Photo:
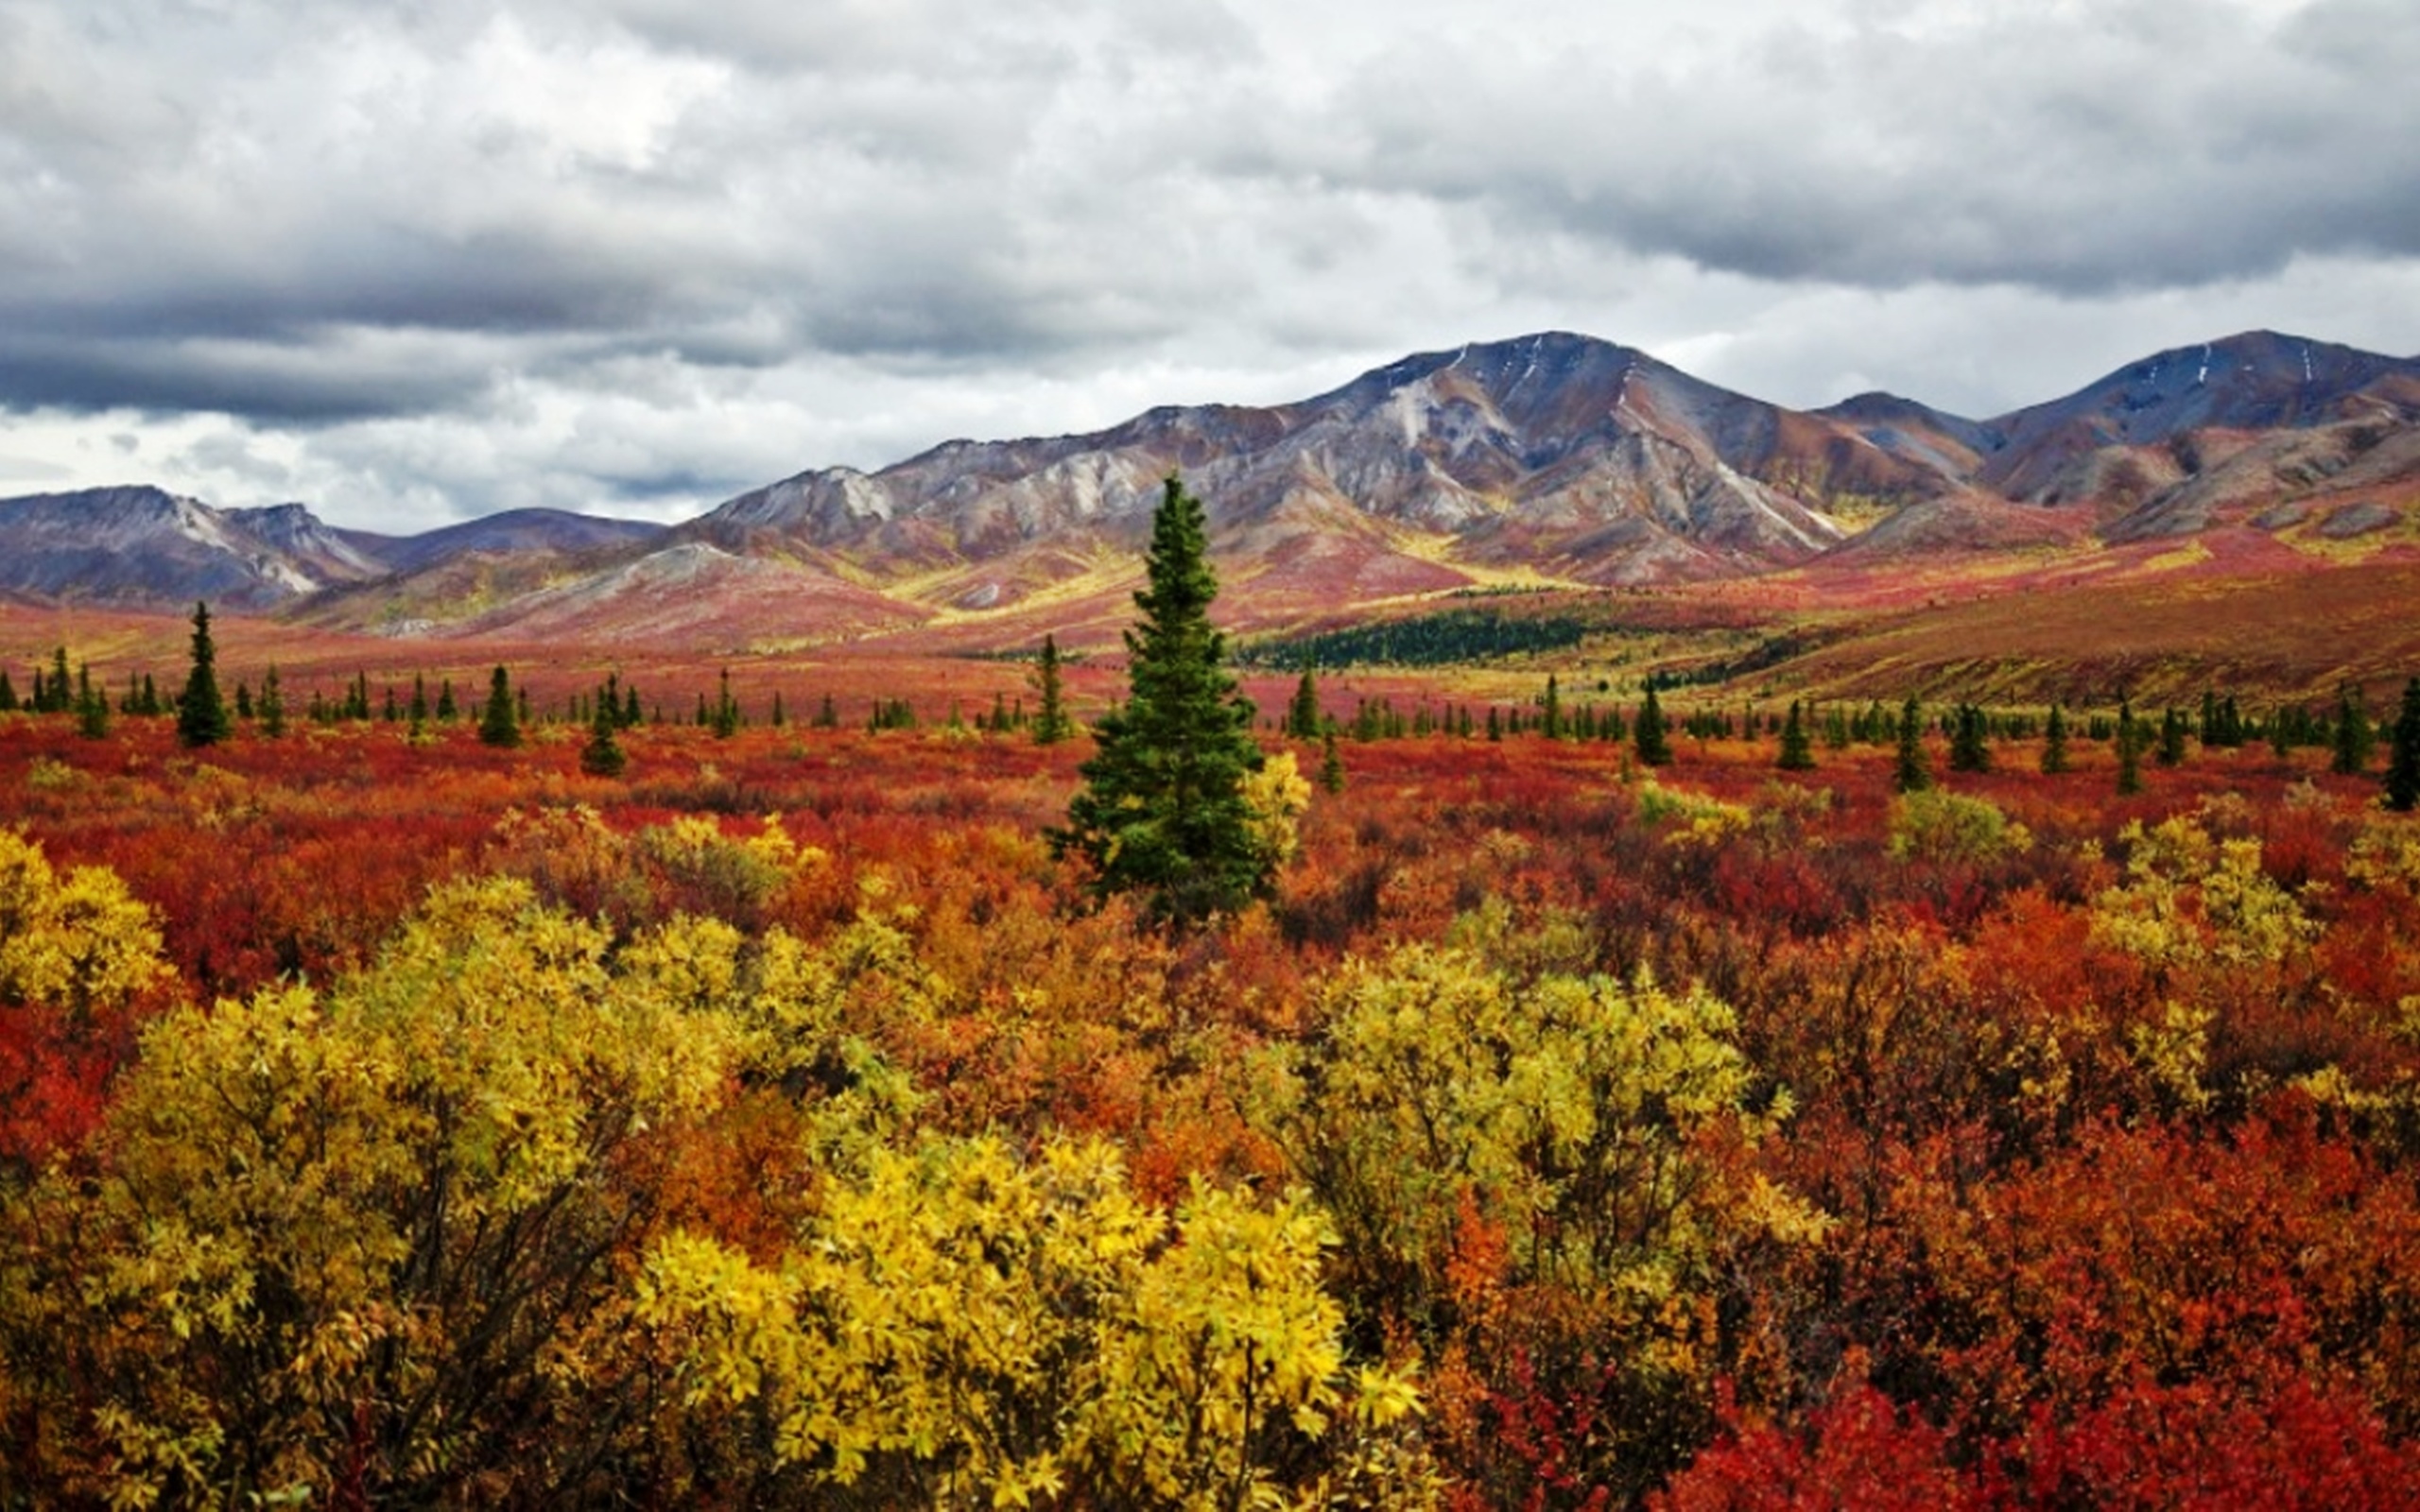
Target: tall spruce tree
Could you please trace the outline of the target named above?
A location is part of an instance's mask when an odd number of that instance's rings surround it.
[[[1318,783],[1322,790],[1330,794],[1341,794],[1345,785],[1345,773],[1341,761],[1335,730],[1331,727],[1322,730],[1322,761],[1318,772]]]
[[[2352,686],[2348,683],[2341,687],[2331,743],[2331,771],[2341,775],[2354,775],[2366,769],[2376,744],[2376,730],[2360,699]]]
[[[277,666],[272,662],[266,668],[258,709],[260,733],[270,739],[281,738],[286,730],[286,710],[282,688],[282,679]]]
[[[177,702],[179,740],[186,747],[197,748],[215,745],[229,737],[233,722],[215,676],[215,645],[211,635],[209,612],[205,602],[197,604],[191,645],[191,662],[186,684]]]
[[[1033,744],[1046,746],[1063,742],[1073,735],[1073,724],[1065,710],[1061,657],[1053,634],[1046,634],[1036,667],[1038,708],[1031,729]]]
[[[70,672],[66,648],[62,645],[55,648],[46,698],[38,701],[38,712],[65,713],[73,710],[75,698],[74,683]]]
[[[1206,523],[1201,503],[1171,474],[1154,516],[1145,590],[1135,595],[1141,623],[1128,631],[1130,698],[1096,722],[1097,752],[1080,767],[1086,784],[1070,802],[1067,825],[1047,836],[1055,854],[1078,853],[1092,864],[1098,891],[1144,893],[1154,918],[1184,925],[1239,906],[1268,885],[1271,858],[1254,837],[1243,782],[1263,762],[1250,734],[1256,713],[1222,666],[1224,639],[1207,618],[1219,586],[1206,558]]]
[[[1792,700],[1779,736],[1779,749],[1776,764],[1780,770],[1801,771],[1813,769],[1816,765],[1801,702]]]
[[[111,711],[107,694],[90,679],[88,667],[79,667],[75,709],[78,718],[79,735],[89,739],[105,738],[110,730]]]
[[[2188,723],[2184,712],[2169,707],[2164,712],[2154,752],[2154,760],[2161,767],[2176,767],[2183,764],[2187,754]]]
[[[1987,720],[1979,707],[1962,702],[1956,707],[1952,716],[1948,764],[1951,770],[1967,773],[1988,772],[1991,765]]]
[[[499,663],[493,670],[489,696],[483,711],[477,736],[481,743],[500,748],[516,748],[523,741],[508,669]]]
[[[717,738],[727,739],[735,735],[741,727],[742,720],[739,706],[732,692],[729,673],[727,668],[720,670],[717,695],[710,714],[703,720]]]
[[[581,750],[579,764],[582,771],[590,775],[606,778],[617,778],[625,774],[627,756],[616,736],[620,712],[617,700],[601,698],[596,701],[591,724],[590,738]]]
[[[1897,725],[1897,744],[1894,766],[1894,789],[1902,794],[1927,790],[1933,785],[1933,772],[1924,744],[1924,717],[1919,700],[1911,694],[1905,701]]]
[[[1320,738],[1324,726],[1312,665],[1306,661],[1288,707],[1285,732],[1294,738],[1307,740]]]
[[[2408,680],[2402,695],[2398,715],[2391,735],[2389,762],[2384,781],[2384,803],[2392,811],[2409,813],[2420,804],[2420,677]]]
[[[2054,703],[2049,709],[2045,728],[2044,745],[2040,760],[2040,769],[2044,774],[2054,775],[2066,773],[2070,769],[2067,725],[2062,708]]]
[[[1639,764],[1651,768],[1669,765],[1672,759],[1667,718],[1661,709],[1654,684],[1651,680],[1646,688],[1642,705],[1634,722],[1633,733],[1635,755]]]
[[[2122,701],[2114,738],[2118,759],[2116,790],[2121,796],[2134,796],[2142,792],[2141,756],[2150,735],[2134,714],[2130,701]]]

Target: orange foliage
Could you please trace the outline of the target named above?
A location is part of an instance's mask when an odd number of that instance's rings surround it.
[[[831,957],[838,1026],[915,1087],[921,1125],[1038,1145],[1063,1131],[1114,1140],[1141,1195],[1170,1206],[1200,1181],[1279,1190],[1299,1175],[1253,1111],[1260,1052],[1321,1041],[1322,988],[1346,958],[1443,938],[1500,906],[1509,975],[1589,971],[1704,988],[1733,1010],[1759,1110],[1787,1110],[1762,1144],[1688,1149],[1739,1192],[1766,1182],[1825,1216],[1820,1243],[1714,1245],[1671,1312],[1629,1325],[1667,1355],[1651,1373],[1607,1349],[1616,1302],[1514,1273],[1515,1230],[1464,1197],[1443,1264],[1445,1319],[1433,1338],[1406,1335],[1382,1297],[1341,1297],[1366,1355],[1422,1359],[1427,1436],[1466,1506],[1599,1507],[1652,1488],[1667,1507],[2354,1504],[2360,1486],[2411,1489],[2420,1459],[2420,896],[2392,874],[2348,870],[2370,787],[2323,772],[2324,753],[2209,752],[2116,799],[2105,749],[2079,740],[2077,771],[2043,778],[2020,744],[1954,787],[2028,831],[2030,844],[1977,853],[1893,850],[1890,750],[1823,750],[1817,771],[1779,779],[1771,740],[1683,740],[1651,797],[1616,744],[1430,737],[1344,745],[1345,789],[1316,799],[1274,900],[1192,936],[1155,936],[1124,905],[1094,906],[1039,839],[1063,814],[1086,748],[945,725],[952,701],[970,722],[1023,685],[1013,664],[832,664],[736,675],[751,709],[781,690],[790,723],[733,735],[651,723],[624,732],[625,776],[582,776],[577,728],[542,722],[526,749],[491,751],[458,724],[413,744],[400,725],[301,726],[280,742],[249,732],[196,760],[164,721],[127,717],[95,742],[59,720],[0,717],[0,815],[62,865],[106,865],[157,913],[179,997],[241,995],[287,976],[321,982],[370,959],[435,885],[463,872],[506,871],[626,944],[683,914],[734,925],[745,971],[776,931]],[[2271,959],[2149,961],[2096,928],[2094,908],[2127,878],[2126,824],[2181,816],[2259,848],[2258,871],[2308,914],[2309,936]],[[640,1146],[617,1178],[648,1186],[658,1212],[769,1263],[819,1198],[796,1159],[831,1063],[749,1088],[713,1124]],[[106,1023],[75,1025],[0,1004],[0,1154],[20,1172],[78,1143],[101,1116],[149,1003]],[[630,668],[644,696],[683,713],[714,667]],[[535,668],[534,696],[554,703],[592,685],[588,665]],[[908,696],[923,726],[871,733],[873,699]],[[1077,668],[1080,705],[1112,688],[1101,667]],[[830,691],[842,727],[808,724]],[[1253,690],[1273,713],[1286,679]],[[758,865],[777,840],[800,859]]]

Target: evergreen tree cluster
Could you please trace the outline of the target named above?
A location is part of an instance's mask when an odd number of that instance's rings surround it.
[[[1989,724],[1982,710],[1973,704],[1960,703],[1950,714],[1948,765],[1951,771],[1965,773],[1983,773],[1991,768]]]
[[[1360,664],[1435,666],[1484,661],[1512,655],[1554,652],[1577,646],[1593,627],[1585,621],[1573,617],[1513,616],[1493,609],[1456,609],[1431,614],[1264,642],[1238,650],[1236,661],[1247,666],[1343,667]]]

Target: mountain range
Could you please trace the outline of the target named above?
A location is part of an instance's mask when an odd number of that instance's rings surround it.
[[[1634,588],[1753,578],[1863,581],[1918,563],[2031,560],[2195,544],[2281,564],[2420,549],[2420,362],[2263,332],[2145,357],[2064,398],[1979,421],[1879,392],[1801,412],[1725,390],[1630,348],[1554,332],[1410,356],[1314,398],[1277,406],[1164,406],[1088,436],[948,443],[878,472],[820,468],[746,493],[671,528],[551,511],[511,511],[407,538],[330,527],[301,504],[228,510],[143,486],[0,500],[0,593],[22,601],[279,613],[335,627],[412,635],[642,636],[710,650],[925,630],[950,644],[1015,644],[1049,628],[1107,633],[1123,616],[1163,478],[1177,471],[1207,503],[1226,611],[1243,627],[1288,626],[1456,590],[1549,585]]]

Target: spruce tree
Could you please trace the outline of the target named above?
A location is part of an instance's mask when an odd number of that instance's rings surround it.
[[[2142,791],[2140,758],[2148,735],[2133,713],[2130,702],[2122,702],[2114,737],[2118,758],[2117,792],[2121,796],[2135,796]]]
[[[1666,716],[1661,709],[1654,684],[1651,681],[1646,688],[1643,703],[1634,725],[1633,737],[1636,758],[1640,765],[1651,767],[1661,767],[1670,764],[1672,757]]]
[[[2043,773],[2050,775],[2063,774],[2070,769],[2067,726],[2061,706],[2053,704],[2048,713],[2040,768]]]
[[[1341,793],[1345,785],[1345,775],[1335,730],[1331,728],[1322,730],[1322,761],[1318,774],[1318,782],[1322,791],[1332,794]]]
[[[579,764],[582,771],[593,776],[618,779],[626,769],[627,758],[615,736],[621,712],[616,700],[598,699],[591,724],[591,737],[581,750]]]
[[[1072,799],[1066,826],[1048,834],[1055,854],[1077,853],[1092,863],[1098,890],[1143,892],[1154,918],[1184,925],[1240,905],[1267,885],[1271,860],[1253,836],[1242,783],[1263,760],[1250,734],[1256,713],[1221,665],[1225,640],[1207,618],[1218,582],[1206,559],[1206,523],[1201,505],[1171,474],[1153,520],[1145,590],[1135,595],[1141,623],[1128,631],[1130,698],[1097,723],[1098,750],[1080,768],[1086,785]]]
[[[2282,759],[2289,757],[2302,739],[2302,722],[2307,717],[2302,710],[2289,706],[2273,708],[2267,726],[2267,736],[2273,754]]]
[[[482,744],[500,748],[514,748],[521,744],[522,737],[511,687],[507,668],[500,664],[493,669],[490,691],[478,730],[478,737]]]
[[[2331,746],[2331,771],[2341,775],[2353,775],[2365,770],[2375,748],[2376,731],[2361,702],[2351,685],[2347,684],[2341,689]]]
[[[728,739],[736,733],[742,722],[738,704],[731,691],[728,668],[720,671],[717,696],[710,716],[700,720],[708,724],[716,738]]]
[[[2154,755],[2156,763],[2163,767],[2179,767],[2186,760],[2188,722],[2181,710],[2170,708],[2164,713]]]
[[[79,668],[75,711],[78,716],[79,735],[89,739],[102,739],[110,732],[111,710],[107,695],[90,679],[88,668]]]
[[[1285,732],[1294,738],[1307,740],[1320,737],[1322,732],[1321,708],[1313,670],[1306,662],[1288,707]]]
[[[0,713],[12,713],[17,711],[19,706],[18,695],[5,669],[0,669]]]
[[[1789,771],[1812,770],[1816,765],[1802,706],[1798,700],[1792,700],[1780,734],[1779,750],[1776,764],[1779,769]]]
[[[258,706],[259,731],[265,736],[273,739],[282,737],[286,728],[285,707],[283,696],[281,676],[275,664],[271,663],[265,671],[262,692]]]
[[[1923,743],[1924,722],[1920,701],[1911,694],[1905,701],[1897,725],[1897,744],[1894,769],[1894,790],[1902,794],[1927,790],[1933,785],[1933,773]]]
[[[2384,782],[2384,802],[2388,809],[2408,814],[2420,804],[2420,677],[2408,680],[2391,738],[2389,761]]]
[[[1032,724],[1032,740],[1035,745],[1047,746],[1063,742],[1073,735],[1073,724],[1065,710],[1061,658],[1052,634],[1046,634],[1036,667],[1036,683],[1039,708]]]
[[[1989,771],[1991,765],[1986,719],[1980,708],[1961,702],[1952,716],[1949,765],[1952,771],[1978,773]]]
[[[218,688],[215,672],[215,650],[206,603],[197,603],[191,644],[191,664],[185,686],[178,700],[178,736],[185,747],[198,748],[216,744],[228,738],[232,726],[229,713]]]

